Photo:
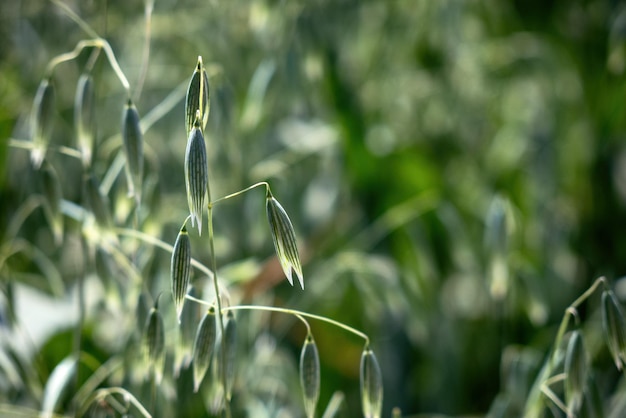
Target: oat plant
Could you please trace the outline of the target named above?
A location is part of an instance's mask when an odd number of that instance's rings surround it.
[[[286,307],[238,304],[230,295],[238,289],[219,278],[215,247],[218,237],[213,226],[220,214],[219,204],[259,188],[265,189],[263,196],[267,222],[266,237],[271,239],[280,267],[291,286],[296,276],[301,291],[305,290],[305,277],[294,226],[287,212],[265,180],[214,200],[210,192],[211,170],[208,150],[219,147],[207,135],[211,97],[209,77],[202,57],[198,57],[189,81],[181,80],[186,89],[174,91],[142,118],[141,94],[149,60],[152,1],[146,1],[146,40],[137,87],[132,85],[119,63],[112,46],[61,0],[53,0],[54,5],[84,31],[88,39],[80,40],[72,50],[51,59],[34,96],[30,122],[30,138],[11,140],[10,145],[17,152],[28,152],[34,175],[40,178],[42,195],[29,201],[15,223],[16,233],[31,213],[41,206],[57,247],[62,248],[67,239],[75,240],[79,252],[84,255],[84,272],[95,268],[99,282],[85,281],[86,272],[78,280],[78,296],[82,307],[86,304],[87,285],[113,295],[102,300],[127,315],[115,318],[110,327],[119,337],[110,359],[101,362],[89,356],[83,345],[86,310],[82,309],[76,327],[74,352],[59,364],[44,386],[43,416],[58,412],[86,416],[166,416],[178,412],[176,403],[201,402],[209,414],[234,417],[233,400],[246,389],[246,382],[238,382],[240,334],[243,320],[234,315],[241,310],[261,316],[271,312],[296,318],[307,329],[299,360],[300,393],[291,395],[300,399],[300,413],[309,418],[318,416],[321,381],[320,356],[309,320],[340,328],[365,342],[359,371],[363,413],[366,418],[382,416],[382,375],[367,334],[332,318]],[[184,111],[179,138],[173,138],[184,162],[184,169],[171,175],[185,180],[185,193],[176,194],[183,201],[186,196],[188,213],[167,225],[175,224],[178,234],[162,238],[150,214],[158,209],[150,204],[160,175],[150,140],[150,127],[183,100]],[[96,94],[102,76],[93,69],[105,59],[119,85],[121,122],[116,134],[107,139],[100,136]],[[64,66],[71,64],[80,67],[72,104],[60,103],[55,90],[68,88],[55,79]],[[69,144],[57,144],[53,130],[60,106],[73,108],[73,137]],[[160,257],[154,253],[169,253],[169,284],[151,280],[150,261]],[[80,193],[64,198],[58,175],[73,176],[68,167],[77,162]],[[332,397],[325,416],[333,416],[344,398],[339,395]],[[212,291],[199,290],[207,280]],[[195,330],[192,344],[187,336]],[[208,266],[197,260],[210,259]],[[175,214],[187,212],[182,206]]]

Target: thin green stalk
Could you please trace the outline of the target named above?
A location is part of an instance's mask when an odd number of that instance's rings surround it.
[[[292,309],[268,306],[254,305],[238,305],[221,308],[222,312],[241,310],[250,310],[275,312],[287,314],[295,316],[302,321],[310,333],[310,327],[308,323],[304,318],[309,318],[328,323],[343,329],[365,340],[366,345],[369,345],[370,341],[368,336],[364,333],[354,328],[330,318],[302,311]],[[187,295],[186,298],[194,302],[208,306],[215,306],[209,302]]]
[[[270,188],[268,183],[266,182],[258,182],[246,188],[234,193],[228,195],[217,199],[209,203],[209,210],[216,204],[220,202],[240,195],[255,188],[262,186],[266,186],[266,192]]]
[[[144,12],[145,12],[145,37],[142,60],[142,64],[139,77],[136,88],[134,98],[135,103],[139,100],[147,74],[150,52],[151,30],[152,14],[154,7],[154,0],[146,0]]]
[[[109,376],[123,365],[123,363],[121,359],[117,357],[112,357],[99,367],[85,382],[76,392],[70,403],[72,405],[78,406],[83,405],[88,398],[90,394],[94,392],[101,383]]]
[[[212,276],[216,298],[216,302],[219,314],[217,315],[222,337],[221,340],[220,360],[222,365],[221,370],[221,377],[223,386],[224,394],[223,400],[224,404],[224,411],[227,418],[231,418],[230,404],[227,398],[227,386],[226,365],[225,332],[225,328],[222,313],[221,295],[219,290],[219,286],[217,276],[217,264],[214,246],[214,235],[212,217],[212,208],[210,203],[208,206],[208,228],[211,258],[213,272]]]
[[[73,158],[80,159],[82,158],[80,151],[70,147],[64,146],[57,146],[51,143],[48,148],[49,151],[57,152],[59,153]],[[9,138],[9,146],[15,148],[29,150],[35,149],[36,145],[31,141],[24,140],[15,138]]]
[[[115,234],[122,236],[126,236],[138,239],[144,242],[152,245],[162,249],[170,253],[174,252],[173,251],[173,246],[164,242],[157,238],[143,232],[125,228],[114,228],[113,230]],[[208,276],[212,276],[213,272],[207,267],[195,259],[193,257],[190,264],[196,268],[204,274]]]
[[[46,75],[51,77],[57,65],[77,58],[83,49],[90,47],[103,49],[111,66],[125,90],[129,93],[130,91],[130,85],[117,60],[109,43],[105,39],[97,37],[98,38],[87,40],[81,40],[72,51],[54,57],[49,63],[46,70]]]
[[[285,308],[254,305],[239,305],[237,306],[232,306],[223,308],[224,311],[245,310],[256,310],[278,312],[293,315],[299,317],[299,316],[313,319],[328,323],[343,329],[365,340],[366,347],[370,343],[369,337],[364,333],[354,328],[330,318],[301,311]]]
[[[95,391],[91,398],[87,400],[81,409],[82,414],[78,414],[78,416],[83,416],[87,409],[95,400],[104,399],[109,396],[115,395],[119,395],[123,396],[125,400],[129,401],[139,412],[143,417],[148,418],[152,418],[152,416],[140,402],[136,398],[132,393],[121,387],[113,387],[109,388],[105,388]]]
[[[60,8],[77,24],[91,37],[95,38],[99,37],[97,33],[82,19],[68,6],[59,0],[50,0]]]

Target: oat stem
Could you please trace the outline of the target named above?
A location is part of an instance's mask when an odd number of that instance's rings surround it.
[[[330,318],[302,311],[292,309],[269,306],[253,305],[240,305],[236,306],[223,307],[221,310],[224,312],[239,310],[251,310],[277,312],[296,316],[299,319],[306,325],[309,334],[311,330],[309,324],[304,318],[309,318],[328,323],[343,329],[351,333],[356,335],[365,340],[365,345],[369,346],[370,341],[368,336],[364,333],[354,328]],[[215,306],[209,302],[187,295],[186,298],[197,303],[209,306]]]
[[[117,235],[135,238],[153,246],[163,249],[171,254],[173,251],[173,246],[157,238],[143,232],[127,228],[114,228],[113,231]],[[212,276],[213,272],[207,267],[192,257],[190,264],[207,276]],[[185,225],[189,218],[189,217],[185,221]]]
[[[209,209],[210,209],[216,204],[220,202],[240,195],[255,188],[262,186],[266,186],[266,191],[270,190],[270,187],[268,183],[263,181],[264,182],[259,182],[239,191],[228,195],[217,199],[213,201],[209,202]]]
[[[117,394],[123,396],[123,398],[133,404],[142,416],[146,418],[151,418],[152,416],[145,408],[136,398],[132,393],[121,387],[112,387],[110,388],[105,388],[97,390],[93,395],[89,401],[83,408],[88,407],[94,400],[101,399]]]
[[[146,0],[145,7],[145,37],[142,60],[141,64],[140,75],[135,90],[134,101],[138,102],[147,74],[148,66],[150,54],[152,13],[154,8],[154,0]]]
[[[208,209],[208,226],[211,260],[213,271],[212,276],[216,298],[216,302],[219,314],[217,315],[222,337],[221,340],[220,360],[222,364],[221,371],[221,375],[224,393],[223,403],[224,401],[224,411],[227,418],[231,416],[229,400],[227,398],[227,387],[226,364],[226,355],[225,328],[222,313],[221,295],[219,289],[217,277],[217,265],[214,247],[214,237],[212,215],[212,207],[209,202]]]
[[[54,151],[67,156],[78,159],[82,158],[81,152],[71,147],[63,146],[57,146],[51,143],[48,147],[48,151]],[[9,138],[9,146],[15,148],[29,150],[35,149],[37,146],[31,141],[24,140],[15,138]]]
[[[54,57],[49,63],[46,70],[46,76],[50,77],[53,73],[57,65],[77,58],[83,49],[90,47],[103,49],[108,59],[111,66],[127,93],[129,94],[130,90],[129,82],[121,69],[109,43],[103,38],[96,37],[95,39],[85,40],[81,40],[72,51]]]

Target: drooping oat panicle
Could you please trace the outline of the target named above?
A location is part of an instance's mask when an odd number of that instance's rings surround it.
[[[64,219],[60,209],[61,200],[62,198],[61,185],[55,170],[52,165],[44,161],[41,168],[41,178],[43,193],[45,198],[43,207],[45,216],[51,228],[55,243],[58,245],[62,244],[63,234]]]
[[[308,334],[302,349],[300,359],[300,380],[304,398],[304,405],[306,414],[308,418],[314,418],[315,412],[320,393],[320,366],[318,350],[312,335]]]
[[[360,381],[361,397],[363,414],[365,418],[380,418],[382,409],[383,393],[383,389],[382,374],[378,362],[374,353],[367,344],[361,356],[360,371]]]
[[[45,157],[46,152],[51,139],[55,116],[55,90],[50,78],[44,78],[39,85],[34,101],[30,121],[32,139],[34,147],[31,152],[31,161],[34,167],[38,169],[41,165]]]
[[[129,191],[128,196],[134,196],[138,204],[141,202],[141,193],[143,173],[143,136],[140,125],[140,119],[136,108],[131,99],[128,99],[123,111],[122,122],[122,136],[126,161],[126,169]]]
[[[191,216],[192,228],[197,221],[199,234],[201,235],[202,227],[202,215],[205,202],[205,198],[208,193],[208,172],[206,147],[199,119],[197,116],[194,126],[189,135],[186,151],[185,160],[185,169],[186,187],[188,203]]]
[[[186,134],[189,135],[194,126],[198,111],[200,111],[200,117],[202,129],[205,130],[208,119],[210,107],[210,93],[208,79],[201,57],[199,55],[197,64],[188,86],[185,104],[185,118]]]
[[[100,191],[100,185],[94,174],[91,174],[86,177],[85,184],[85,197],[94,216],[98,225],[102,228],[109,228],[112,224],[112,218],[109,205],[108,197]]]
[[[578,331],[574,331],[569,340],[565,356],[564,371],[566,375],[565,382],[565,400],[571,414],[578,415],[584,396],[584,392],[587,379],[587,373],[588,371],[586,353],[581,333]]]
[[[294,271],[303,290],[304,288],[303,275],[297,245],[294,228],[285,210],[273,196],[268,187],[266,195],[266,210],[275,249],[278,258],[282,268],[290,284],[293,285],[292,271]]]
[[[144,336],[144,343],[146,356],[149,364],[153,372],[156,383],[159,384],[162,379],[165,359],[165,349],[164,326],[162,317],[158,309],[158,297],[155,305],[150,311],[145,327]]]
[[[623,312],[619,303],[615,295],[612,290],[605,290],[602,295],[602,311],[603,327],[607,344],[612,355],[616,366],[618,370],[622,370],[626,356],[626,324]]]
[[[95,107],[95,93],[92,76],[87,73],[83,73],[79,78],[76,91],[74,105],[74,119],[78,146],[81,152],[83,167],[90,167],[92,160],[95,151],[95,132],[96,128]]]
[[[194,392],[197,392],[209,367],[216,340],[216,320],[215,311],[212,306],[205,314],[200,323],[197,332],[194,344],[193,355]]]
[[[179,323],[189,284],[191,265],[191,243],[184,223],[177,236],[172,254],[171,263],[171,289]]]

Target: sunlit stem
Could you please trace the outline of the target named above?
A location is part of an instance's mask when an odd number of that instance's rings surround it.
[[[135,238],[144,242],[145,243],[152,245],[170,253],[173,253],[173,246],[157,238],[143,232],[131,229],[123,228],[115,228],[114,233],[121,236],[125,236]],[[207,276],[212,276],[213,272],[207,267],[192,257],[191,261],[191,265]],[[189,218],[189,217],[185,221],[185,225]]]
[[[148,66],[150,54],[152,13],[154,8],[154,0],[146,0],[145,5],[145,37],[142,60],[142,64],[139,77],[135,91],[135,101],[138,101],[147,75]]]
[[[48,150],[74,158],[78,159],[82,158],[81,152],[71,147],[63,146],[58,146],[51,144],[48,148]],[[9,146],[15,148],[28,150],[32,150],[38,147],[31,141],[13,138],[9,138]]]
[[[135,397],[132,393],[121,387],[114,387],[110,388],[106,388],[100,389],[95,392],[92,397],[92,401],[105,398],[114,395],[119,395],[123,396],[125,400],[130,401],[143,417],[147,418],[151,418],[152,416],[145,408]]]
[[[224,411],[227,418],[231,417],[230,408],[230,404],[226,394],[227,389],[226,360],[226,353],[225,328],[222,313],[221,294],[219,290],[219,286],[217,276],[217,264],[214,246],[214,235],[212,217],[212,208],[210,204],[208,206],[208,228],[211,258],[213,272],[212,276],[216,298],[216,302],[219,314],[218,317],[218,321],[222,337],[221,340],[220,360],[222,365],[221,370],[221,375],[224,393]]]
[[[82,405],[91,393],[95,391],[102,383],[109,376],[123,365],[123,361],[119,358],[113,357],[99,367],[85,382],[76,393],[72,399],[71,404],[76,405]]]
[[[566,379],[567,375],[564,373],[560,373],[546,380],[542,385],[541,389],[544,394],[562,411],[570,416],[569,412],[567,407],[552,390],[550,387],[552,384],[557,383]]]
[[[266,186],[266,191],[271,189],[267,182],[259,182],[257,183],[252,185],[246,188],[234,193],[228,195],[217,199],[209,203],[209,209],[210,209],[216,204],[222,201],[236,197],[255,188],[262,186]]]
[[[354,328],[330,318],[302,311],[292,309],[268,306],[254,305],[240,305],[236,306],[223,307],[222,312],[241,310],[246,310],[265,311],[276,312],[295,316],[302,321],[310,333],[310,328],[308,322],[303,318],[308,318],[328,323],[345,330],[365,340],[366,346],[369,346],[370,341],[368,336],[364,333]],[[186,298],[197,303],[209,306],[214,306],[212,303],[187,295]]]
[[[97,33],[82,19],[68,6],[59,0],[51,0],[54,4],[60,8],[78,25],[91,37],[95,38],[99,37]]]
[[[76,59],[79,56],[83,49],[90,47],[103,49],[108,59],[111,66],[127,93],[129,93],[130,87],[129,83],[121,68],[109,43],[104,39],[99,37],[91,40],[81,40],[72,51],[54,57],[49,63],[46,70],[46,75],[50,77],[53,73],[56,66],[62,63]]]

